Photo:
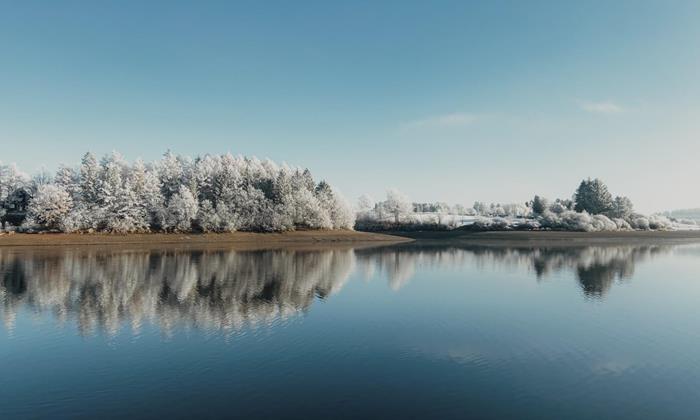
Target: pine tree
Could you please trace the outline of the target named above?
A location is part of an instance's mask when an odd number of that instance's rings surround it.
[[[89,207],[97,204],[97,200],[99,185],[99,169],[96,158],[92,153],[88,152],[82,158],[80,170],[80,184],[81,196],[83,203]]]
[[[177,193],[171,197],[167,207],[166,228],[175,232],[187,232],[191,230],[193,220],[196,218],[198,211],[198,204],[192,192],[186,186],[181,185]]]
[[[608,215],[613,218],[628,219],[631,217],[634,212],[634,210],[632,202],[629,198],[621,196],[617,196],[614,200],[610,211]]]
[[[601,180],[597,179],[591,180],[590,178],[581,182],[574,196],[574,200],[575,204],[574,209],[579,212],[585,211],[591,214],[604,214],[609,212],[612,207],[612,197],[606,186]]]
[[[547,200],[537,195],[533,198],[532,205],[532,210],[535,215],[541,215],[547,210],[548,206]]]

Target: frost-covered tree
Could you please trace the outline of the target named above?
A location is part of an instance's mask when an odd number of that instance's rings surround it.
[[[608,191],[607,186],[598,178],[591,180],[590,178],[582,181],[575,193],[574,198],[575,205],[574,209],[578,212],[586,211],[590,214],[606,214],[611,210],[613,203],[612,195]]]
[[[196,222],[200,229],[204,232],[222,232],[222,227],[221,218],[214,207],[211,201],[205,199],[199,206]]]
[[[54,181],[53,176],[46,169],[42,167],[38,173],[34,174],[31,178],[31,182],[29,186],[31,191],[36,192],[40,186],[52,184]]]
[[[88,152],[82,158],[80,169],[80,188],[82,200],[89,206],[96,204],[97,202],[98,191],[100,183],[99,176],[99,167],[96,158],[92,153]]]
[[[536,215],[540,215],[544,213],[549,207],[548,201],[544,198],[537,195],[536,194],[532,202],[532,212]]]
[[[346,201],[338,192],[333,190],[329,184],[322,180],[317,189],[317,196],[323,210],[328,216],[331,223],[330,227],[336,229],[352,229],[355,221],[355,216],[351,209],[350,205]]]
[[[167,151],[157,166],[158,173],[160,180],[163,195],[166,201],[179,192],[181,186],[186,184],[185,173],[185,169],[183,166],[183,161],[170,151]]]
[[[193,220],[197,217],[198,209],[198,203],[194,196],[188,187],[181,185],[177,193],[172,196],[167,207],[166,229],[177,232],[188,232],[191,228]]]
[[[270,161],[231,155],[208,155],[193,159],[168,152],[156,164],[146,164],[138,159],[132,166],[115,152],[98,161],[90,152],[83,156],[79,171],[63,165],[53,177],[45,176],[35,182],[26,182],[29,197],[38,186],[46,184],[54,185],[69,193],[73,203],[70,210],[63,218],[61,228],[67,231],[107,231],[112,232],[163,231],[185,231],[200,229],[205,231],[228,232],[237,230],[260,231],[282,231],[300,228],[352,228],[355,214],[339,193],[323,182],[316,185],[308,169],[293,168]],[[7,166],[0,165],[0,192],[3,203],[16,187]]]
[[[63,221],[70,211],[73,203],[70,195],[63,187],[50,184],[38,186],[37,191],[29,206],[28,213],[28,220],[46,229],[61,229]]]
[[[487,215],[489,212],[489,207],[486,203],[478,201],[474,203],[473,208],[477,215]]]
[[[149,170],[143,162],[139,159],[134,164],[129,176],[129,183],[133,192],[135,204],[138,208],[138,214],[144,218],[144,225],[153,230],[160,230],[164,225],[165,212],[164,203],[164,199],[162,195],[160,180],[154,170]]]
[[[359,196],[356,207],[357,215],[358,219],[364,220],[368,220],[372,217],[371,214],[374,209],[375,203],[373,199],[369,195],[365,195]]]
[[[608,214],[609,217],[617,218],[626,220],[631,218],[634,212],[632,201],[627,197],[621,196],[617,196],[613,201],[612,206]]]
[[[15,164],[3,165],[0,161],[0,201],[3,201],[9,197],[12,193],[21,188],[26,187],[29,181],[29,177],[25,174],[18,170]]]
[[[54,177],[54,183],[59,186],[63,187],[71,196],[74,201],[78,200],[81,192],[80,189],[80,174],[74,169],[65,165],[60,165]]]
[[[392,189],[387,191],[386,196],[386,200],[380,204],[384,212],[388,214],[393,218],[395,223],[399,223],[404,219],[413,213],[413,207],[410,201],[404,194],[397,190]]]

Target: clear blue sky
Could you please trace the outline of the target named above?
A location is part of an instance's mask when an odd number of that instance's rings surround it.
[[[700,1],[603,1],[363,2],[47,1],[0,1],[0,161],[17,163],[28,172],[77,161],[87,149],[99,154],[119,149],[127,158],[155,159],[167,149],[184,154],[234,152],[307,166],[353,198],[366,191],[378,199],[389,186],[401,189],[413,199],[458,202],[527,200],[534,192],[550,197],[570,196],[581,177],[603,177],[613,193],[628,194],[643,212],[700,205],[700,164]]]

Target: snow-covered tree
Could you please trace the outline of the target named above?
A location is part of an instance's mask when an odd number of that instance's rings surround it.
[[[203,200],[199,206],[196,222],[200,229],[204,232],[218,232],[222,231],[221,219],[210,200]]]
[[[170,151],[167,151],[157,166],[159,176],[163,195],[166,201],[179,192],[181,186],[186,185],[185,178],[185,168],[183,168],[182,160]]]
[[[92,153],[88,152],[82,158],[80,169],[80,189],[83,202],[89,207],[96,204],[97,202],[98,191],[100,182],[99,177],[99,167],[96,158]]]
[[[623,219],[627,220],[633,215],[634,211],[632,202],[629,198],[622,196],[616,196],[612,204],[612,207],[608,214],[610,217]]]
[[[609,212],[613,205],[613,199],[606,186],[601,180],[596,178],[592,180],[590,178],[581,182],[574,196],[575,205],[574,209],[579,212],[587,211],[590,214],[605,214]]]
[[[177,232],[188,232],[191,228],[193,220],[197,217],[198,209],[198,203],[194,196],[188,187],[181,185],[177,193],[172,196],[168,204],[166,214],[166,229]]]
[[[536,194],[532,202],[532,212],[536,215],[540,215],[544,213],[548,208],[549,206],[548,201],[544,198],[537,195]]]
[[[28,213],[28,220],[46,229],[61,229],[63,221],[70,211],[73,203],[70,195],[63,187],[50,184],[38,186],[37,191],[29,206]]]
[[[402,193],[395,189],[387,190],[386,196],[386,200],[381,203],[380,204],[384,212],[385,212],[393,217],[395,223],[399,223],[413,213],[413,206],[407,197]]]
[[[486,203],[478,201],[474,203],[473,208],[475,211],[477,215],[487,215],[489,212],[489,207]]]
[[[374,210],[375,204],[374,200],[370,196],[365,194],[366,195],[361,195],[358,199],[356,207],[357,216],[358,220],[367,220],[371,219],[373,210]]]
[[[54,177],[54,183],[64,188],[71,196],[74,201],[80,199],[80,174],[75,169],[61,164]]]
[[[145,164],[139,159],[134,164],[129,176],[129,183],[133,192],[135,204],[138,208],[138,214],[144,218],[144,225],[153,230],[160,230],[164,225],[165,212],[164,203],[164,199],[162,195],[160,180],[154,170],[147,169]]]
[[[0,164],[0,201],[4,201],[6,199],[14,192],[19,189],[27,186],[29,182],[29,177],[25,174],[18,170],[15,164],[6,165]]]

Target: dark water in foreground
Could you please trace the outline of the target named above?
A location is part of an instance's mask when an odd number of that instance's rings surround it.
[[[700,408],[700,245],[670,245],[545,248],[428,248],[408,245],[378,249],[280,250],[247,252],[215,251],[92,249],[53,250],[0,248],[0,313],[5,327],[0,333],[0,418],[212,417],[319,418],[369,417],[438,418],[628,418],[698,418]]]

